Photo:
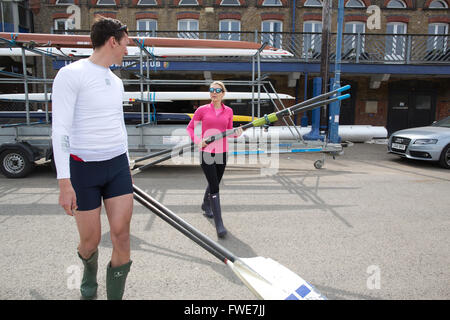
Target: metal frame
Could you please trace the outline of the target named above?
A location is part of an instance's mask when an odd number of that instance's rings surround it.
[[[25,99],[26,123],[21,123],[1,125],[3,132],[0,136],[0,143],[9,142],[11,135],[11,128],[14,132],[13,137],[16,142],[29,142],[36,146],[41,156],[47,157],[51,148],[51,130],[48,106],[48,101],[45,102],[45,122],[30,122],[30,102],[28,98],[28,85],[32,83],[44,85],[44,95],[49,94],[47,85],[52,83],[53,79],[47,79],[45,58],[69,60],[74,60],[73,57],[51,53],[39,50],[0,38],[3,43],[10,47],[14,46],[22,48],[22,57],[23,75],[8,73],[14,79],[0,79],[0,83],[24,83]],[[134,40],[141,49],[139,60],[139,79],[123,79],[124,84],[139,84],[141,92],[141,124],[132,126],[128,125],[130,145],[130,153],[142,154],[147,153],[151,150],[158,150],[170,147],[164,143],[164,136],[169,135],[167,131],[172,131],[178,127],[168,125],[160,126],[155,126],[153,121],[145,122],[145,113],[147,112],[148,119],[151,119],[151,102],[147,102],[147,110],[145,111],[143,91],[145,86],[148,92],[152,84],[158,84],[175,85],[179,84],[188,85],[210,85],[208,80],[158,80],[150,79],[150,69],[149,65],[150,59],[156,62],[156,57],[147,49]],[[262,78],[261,73],[261,59],[260,54],[267,44],[263,44],[252,58],[252,81],[223,81],[227,86],[240,85],[250,85],[252,92],[252,119],[254,119],[256,110],[257,118],[261,117],[260,93],[262,89],[268,94],[270,89],[277,95],[274,87],[269,81]],[[283,152],[296,152],[303,148],[304,152],[310,152],[337,153],[341,151],[343,147],[323,145],[319,148],[311,149],[311,143],[317,145],[314,141],[305,143],[298,129],[293,123],[292,118],[288,124],[284,118],[284,122],[297,142],[301,140],[301,144],[291,143]],[[42,55],[42,78],[37,78],[27,75],[25,49]],[[146,74],[144,77],[144,54],[147,62]],[[275,108],[279,111],[277,104],[271,99]],[[251,146],[246,154],[252,153]],[[282,102],[278,99],[282,107],[285,108]]]

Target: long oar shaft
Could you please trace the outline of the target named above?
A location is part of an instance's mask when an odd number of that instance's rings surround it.
[[[196,229],[178,216],[169,209],[154,199],[149,195],[133,184],[134,197],[142,204],[176,228],[207,250],[212,253],[226,264],[226,260],[233,262],[237,259],[234,254],[205,235]],[[169,221],[163,217],[168,217],[170,221]]]
[[[339,96],[331,99],[318,101],[314,103],[301,107],[302,106],[293,106],[289,108],[276,112],[266,115],[240,127],[241,129],[245,129],[253,127],[260,127],[266,124],[272,123],[278,120],[283,117],[310,110],[338,101],[339,101],[347,98],[351,96],[347,94],[345,95]],[[231,129],[216,135],[210,137],[205,140],[207,144],[233,134],[237,129],[238,128]]]
[[[242,129],[247,129],[253,127],[258,127],[262,126],[267,123],[271,123],[277,121],[281,117],[295,114],[302,111],[306,111],[314,109],[323,105],[348,98],[350,96],[347,94],[345,95],[339,96],[331,99],[318,101],[309,105],[292,109],[288,108],[278,112],[267,115],[265,117],[259,118],[251,122],[240,127]],[[161,151],[160,154],[164,154],[170,152],[172,153],[159,159],[140,167],[133,170],[133,175],[138,173],[158,163],[168,160],[174,156],[183,153],[185,149],[189,148],[193,148],[196,144],[192,143],[187,145],[182,146],[171,149]],[[206,139],[206,143],[209,144],[215,141],[222,139],[235,133],[238,128],[234,128],[221,133],[210,137]]]
[[[135,200],[145,207],[150,210],[173,227],[195,242],[200,246],[212,254],[221,261],[225,263],[227,259],[224,255],[210,247],[204,242],[200,239],[196,237],[186,229],[184,228],[175,221],[171,219],[160,210],[159,210],[149,202],[135,192],[133,195]]]
[[[351,87],[348,85],[341,87],[332,91],[322,94],[297,104],[273,114],[279,114],[279,115],[283,114],[287,115],[305,106],[309,106],[320,101],[322,101],[327,98],[338,93],[348,90]],[[179,150],[194,146],[195,143],[185,144],[185,145],[169,149],[162,150],[142,157],[138,159],[134,160],[134,164],[157,156],[158,156]],[[265,120],[264,117],[242,126],[240,128],[245,129],[251,127],[255,127],[254,122],[260,120]],[[322,105],[320,104],[312,108],[315,108]],[[336,99],[332,101],[337,101]]]

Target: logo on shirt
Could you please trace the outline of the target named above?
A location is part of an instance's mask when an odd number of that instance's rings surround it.
[[[111,83],[110,79],[107,79],[106,77],[105,81],[106,85],[110,86],[111,84]]]

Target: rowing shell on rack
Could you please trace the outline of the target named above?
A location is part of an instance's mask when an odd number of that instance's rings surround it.
[[[123,102],[167,102],[188,100],[192,101],[199,100],[210,100],[210,92],[183,92],[179,91],[163,92],[157,92],[145,91],[141,93],[139,90],[134,92],[125,92],[123,98]],[[271,99],[275,100],[279,99],[288,100],[296,99],[288,94],[263,93],[241,92],[227,92],[222,100],[248,100],[257,99],[266,100]],[[23,93],[17,93],[15,94],[0,94],[0,101],[7,101],[24,102],[27,96]],[[47,93],[47,100],[44,93],[28,93],[28,100],[32,102],[42,102],[51,101],[51,93]]]
[[[195,48],[151,47],[145,47],[145,49],[155,57],[202,56],[214,57],[217,56],[236,56],[249,57],[253,56],[257,53],[257,49],[240,49],[206,48]],[[74,57],[86,57],[92,55],[93,49],[89,48],[66,48],[44,47],[35,47],[33,51],[25,50],[25,54],[26,56],[55,55]],[[267,56],[274,57],[289,57],[293,56],[290,52],[280,49],[275,50],[262,50],[260,54],[263,58]],[[0,48],[0,56],[22,56],[22,48]],[[125,57],[136,57],[140,56],[141,48],[134,46],[127,47],[128,55]]]
[[[171,38],[155,37],[129,37],[129,46],[136,46],[135,39],[142,47],[164,47],[187,48],[209,48],[232,49],[253,49],[257,50],[261,48],[261,44],[257,42],[225,40],[201,39]],[[31,44],[35,47],[46,46],[44,47],[77,48],[92,48],[91,40],[89,35],[70,35],[50,34],[28,33],[16,33],[0,32],[0,38],[8,42],[12,45],[17,44]],[[278,50],[270,46],[266,46],[266,50]]]

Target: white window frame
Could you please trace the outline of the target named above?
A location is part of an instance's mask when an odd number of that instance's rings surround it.
[[[235,40],[239,41],[240,39],[240,33],[226,33],[231,31],[231,24],[237,22],[238,24],[238,30],[236,31],[240,32],[241,30],[241,21],[236,19],[223,19],[219,21],[220,40]],[[223,30],[222,25],[222,23],[227,23],[228,27],[227,30]]]
[[[197,19],[179,19],[177,23],[178,31],[178,37],[181,38],[188,38],[199,39],[199,20]],[[180,30],[180,23],[183,23],[181,22],[186,22],[188,26],[188,30]],[[194,22],[198,25],[197,26],[196,30],[191,30],[191,26]]]
[[[391,2],[390,0],[386,6],[386,8],[399,9],[403,9],[407,8],[407,7],[406,3],[402,0],[391,0]],[[394,7],[396,6],[393,7],[389,5],[393,2],[395,2],[393,1],[401,3],[404,6],[402,7]]]
[[[190,4],[182,3],[186,0],[181,0],[178,5],[181,6],[190,6],[199,5],[198,1],[196,0],[194,1],[197,3],[193,4]]]
[[[306,0],[304,4],[304,7],[322,7],[323,5],[322,1],[320,0]],[[310,2],[312,1],[316,1],[320,2],[320,5],[319,5],[315,3],[311,4]]]
[[[67,18],[56,18],[58,19],[54,19],[53,25],[54,31],[61,31],[61,29],[58,29],[58,22],[64,22],[64,33],[61,34],[73,34],[73,33],[68,30],[71,30],[75,28],[73,28],[74,26],[73,19]],[[60,34],[62,33],[58,33]]]
[[[448,34],[449,30],[449,24],[445,23],[431,23],[427,26],[429,27],[434,27],[433,33],[428,33],[431,35],[435,35],[429,37],[427,43],[427,51],[437,50],[441,50],[441,49],[445,52],[448,48],[448,37],[444,37],[443,36]],[[444,33],[438,33],[436,32],[438,27],[444,27]],[[438,37],[437,37],[438,35],[443,37]],[[441,42],[442,44],[439,43]]]
[[[321,43],[322,23],[321,21],[311,20],[307,20],[303,22],[303,32],[312,32],[318,34],[303,34],[303,57],[308,56],[308,58],[314,58],[314,54],[321,54]],[[307,25],[312,25],[312,31],[305,31]]]
[[[137,4],[139,6],[154,6],[158,5],[158,2],[155,0],[152,1],[155,2],[150,4],[146,3],[142,3],[143,0],[139,0]]]
[[[281,48],[282,44],[282,34],[277,32],[283,32],[283,21],[277,20],[264,20],[261,24],[261,40],[262,44],[266,39],[269,45],[276,48]],[[280,31],[274,31],[276,23],[277,25],[278,23],[280,27]],[[264,30],[264,26],[266,25],[269,24],[269,31],[262,31]]]
[[[343,53],[344,55],[348,53],[351,49],[355,49],[353,55],[356,55],[357,50],[356,46],[357,38],[358,31],[357,33],[356,29],[358,26],[363,28],[362,32],[359,33],[362,34],[360,37],[361,44],[360,53],[364,52],[365,36],[364,37],[365,29],[365,25],[367,25],[363,22],[357,21],[350,21],[344,24],[344,33],[353,33],[356,35],[347,35],[349,34],[344,35],[344,40]],[[351,32],[347,32],[347,26],[350,26],[351,24],[352,28]]]
[[[283,6],[283,3],[279,0],[277,0],[278,2],[274,4],[267,4],[266,1],[268,0],[264,0],[262,4],[262,6]]]
[[[237,3],[233,4],[224,4],[222,3],[226,0],[222,0],[220,4],[220,6],[241,6],[241,4],[239,0],[233,0]]]
[[[400,60],[402,61],[405,60],[406,48],[406,44],[407,24],[402,22],[391,22],[387,23],[386,27],[393,26],[393,31],[392,35],[386,36],[385,60],[391,60],[395,61]],[[405,28],[401,34],[398,29],[400,26]],[[388,52],[388,46],[392,46]]]
[[[66,2],[60,3],[60,0],[56,0],[55,5],[71,5],[75,4],[75,0],[71,0],[71,1],[70,3]]]
[[[345,6],[345,7],[352,8],[364,8],[366,7],[363,1],[359,0],[352,0],[350,1],[355,1],[359,4],[357,5],[351,5],[349,4],[350,0]]]
[[[138,37],[144,37],[142,36],[149,37],[154,36],[151,28],[150,27],[150,23],[155,23],[155,26],[154,31],[157,31],[158,23],[159,22],[155,19],[140,19],[136,20],[136,30],[138,31],[137,34]],[[143,21],[145,23],[145,27],[144,29],[140,29],[139,26]],[[142,30],[151,30],[151,31],[142,32],[138,32]]]
[[[113,6],[117,5],[116,1],[114,0],[97,0],[97,1],[96,5],[101,6],[111,6],[115,5]],[[103,1],[108,1],[108,2],[110,1],[115,3],[99,3]]]
[[[444,9],[448,9],[448,3],[447,5],[446,1],[440,0],[433,0],[428,7],[430,9],[438,9],[436,10],[442,9],[446,8]],[[433,3],[439,3],[443,5],[444,7],[444,8],[438,7],[431,7]]]

